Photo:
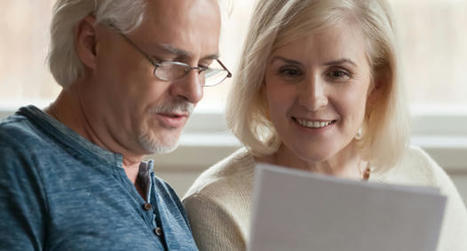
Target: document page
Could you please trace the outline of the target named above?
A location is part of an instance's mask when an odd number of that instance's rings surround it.
[[[257,251],[294,251],[298,250],[331,251],[430,251],[436,250],[444,213],[446,198],[437,189],[425,187],[415,187],[348,180],[291,169],[263,164],[258,164],[256,168],[250,236],[248,250]]]

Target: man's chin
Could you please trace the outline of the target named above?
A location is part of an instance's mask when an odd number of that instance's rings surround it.
[[[145,135],[144,135],[140,137],[139,138],[139,143],[142,148],[148,153],[146,154],[163,154],[172,152],[177,148],[179,144],[178,140],[178,136],[175,142],[161,142]]]
[[[170,153],[176,150],[179,144],[178,145],[178,141],[176,144],[169,146],[161,146],[151,149],[153,150],[152,154],[163,154]]]

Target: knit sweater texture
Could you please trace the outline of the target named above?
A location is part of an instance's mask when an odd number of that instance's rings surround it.
[[[256,162],[254,158],[246,149],[242,148],[225,159],[216,164],[201,174],[188,191],[183,200],[197,245],[200,250],[211,251],[230,250],[228,251],[245,250],[249,236],[254,174]],[[420,148],[413,147],[408,148],[399,164],[384,172],[373,172],[368,182],[438,187],[442,193],[448,197],[438,248],[439,251],[467,251],[467,210],[457,190],[452,181],[441,167]]]

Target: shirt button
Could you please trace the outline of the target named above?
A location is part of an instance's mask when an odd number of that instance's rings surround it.
[[[147,211],[151,210],[152,209],[152,205],[150,203],[146,203],[143,205],[143,209]]]
[[[154,230],[154,232],[157,236],[161,236],[162,234],[162,229],[160,227],[156,227]]]

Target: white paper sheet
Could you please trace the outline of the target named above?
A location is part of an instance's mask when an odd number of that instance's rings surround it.
[[[256,172],[249,250],[256,251],[297,251],[302,250],[325,251],[430,251],[436,250],[445,207],[446,199],[438,190],[431,188],[391,185],[341,179],[263,164],[258,164]]]

